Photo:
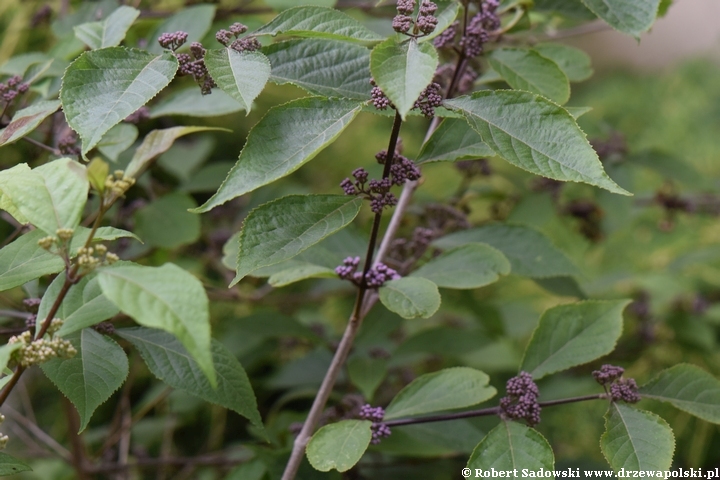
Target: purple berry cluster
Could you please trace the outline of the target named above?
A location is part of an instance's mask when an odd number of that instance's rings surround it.
[[[426,87],[421,93],[419,97],[415,102],[413,108],[416,108],[420,110],[425,117],[433,117],[435,113],[435,108],[442,105],[443,98],[441,92],[441,86],[437,83],[433,82]]]
[[[80,155],[81,149],[77,144],[78,139],[76,134],[72,131],[70,131],[63,135],[58,141],[58,149],[62,155]]]
[[[447,28],[435,38],[433,42],[435,47],[439,49],[441,48],[450,47],[454,46],[455,41],[459,28],[459,21],[455,21]]]
[[[361,407],[359,414],[360,418],[373,421],[371,429],[372,431],[372,437],[371,444],[378,444],[382,439],[390,436],[391,432],[390,428],[382,422],[385,412],[382,407],[372,407],[368,404],[366,404]]]
[[[500,407],[504,416],[513,419],[525,419],[530,426],[534,426],[540,422],[540,418],[541,408],[538,402],[539,391],[537,386],[528,372],[520,372],[520,374],[508,380],[506,384],[506,391],[507,395],[500,400]]]
[[[413,36],[422,36],[427,35],[433,32],[437,26],[438,20],[434,15],[438,8],[436,4],[429,0],[421,0],[417,17],[413,18],[412,14],[414,13],[416,2],[415,0],[397,0],[397,10],[398,14],[393,18],[392,26],[395,31]]]
[[[188,37],[188,33],[183,31],[177,31],[175,32],[166,32],[160,35],[158,41],[161,47],[175,51],[179,48],[186,43]]]
[[[598,370],[591,372],[596,381],[601,385],[605,386],[611,384],[617,380],[621,378],[624,373],[624,369],[622,367],[605,364]]]
[[[201,89],[203,95],[211,94],[212,88],[217,86],[215,82],[210,75],[205,64],[204,59],[206,51],[202,45],[198,42],[193,42],[190,46],[190,54],[178,54],[177,57],[180,65],[178,71],[181,76],[192,76]]]
[[[480,6],[480,10],[470,21],[464,36],[461,40],[460,45],[467,57],[475,57],[481,55],[484,51],[484,44],[490,40],[491,33],[499,28],[500,24],[500,19],[496,12],[499,5],[499,0],[483,0]]]
[[[379,263],[370,269],[365,276],[364,286],[368,288],[379,288],[386,282],[390,280],[395,280],[401,278],[399,274],[393,269],[382,263]],[[343,264],[335,268],[335,272],[341,279],[348,280],[358,286],[363,286],[362,280],[363,276],[362,272],[357,271],[360,261],[360,257],[346,257]]]
[[[385,178],[380,180],[372,179],[368,181],[368,174],[364,168],[357,168],[352,172],[355,182],[347,178],[342,181],[340,185],[346,195],[358,195],[363,194],[371,203],[371,210],[375,213],[380,213],[386,207],[397,205],[397,198],[389,191],[392,186],[392,182],[390,178]]]
[[[216,40],[223,45],[239,52],[258,50],[262,46],[255,37],[244,37],[240,38],[241,35],[248,31],[248,27],[238,22],[234,22],[229,28],[229,30],[221,29],[216,34]]]
[[[613,401],[623,401],[629,403],[637,403],[641,398],[638,392],[638,385],[634,379],[625,379],[621,378],[624,373],[624,368],[607,364],[602,366],[600,370],[593,371],[592,374],[596,381],[602,385],[607,391],[609,386],[609,395]]]
[[[414,181],[419,179],[421,175],[420,170],[409,158],[402,156],[397,150],[393,158],[393,162],[390,168],[390,178],[393,185],[401,186],[409,180]],[[380,164],[384,165],[387,160],[387,150],[381,150],[375,157]]]
[[[374,79],[370,79],[370,83],[373,87],[371,90],[371,96],[372,102],[375,108],[379,110],[384,110],[389,107],[394,108],[394,105],[390,101],[383,91],[377,85]]]
[[[11,77],[4,83],[0,83],[0,95],[5,104],[5,108],[13,102],[16,98],[18,96],[26,92],[29,88],[29,84],[22,82],[22,77],[16,75]]]

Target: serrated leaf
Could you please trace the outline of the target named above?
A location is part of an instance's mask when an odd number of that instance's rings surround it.
[[[417,160],[418,164],[443,161],[452,161],[494,156],[495,152],[483,142],[479,134],[463,119],[446,118],[442,122],[423,146]]]
[[[155,29],[153,33],[148,39],[149,51],[156,54],[161,53],[163,49],[159,44],[157,40],[162,33],[169,32],[183,31],[189,33],[184,47],[186,48],[193,42],[200,42],[210,29],[216,12],[216,6],[211,4],[200,4],[181,9],[176,13],[165,20]]]
[[[458,232],[442,237],[432,243],[439,248],[448,249],[474,242],[481,243],[486,243],[502,252],[509,259],[511,266],[511,273],[536,278],[578,275],[578,270],[562,251],[558,250],[547,237],[538,231],[526,226],[506,224],[493,224]]]
[[[121,123],[111,128],[103,137],[97,146],[98,150],[104,155],[112,161],[117,161],[119,155],[133,145],[138,136],[138,130],[136,126],[128,123]]]
[[[209,303],[204,288],[199,280],[181,268],[173,264],[166,264],[161,267],[149,267],[137,265],[125,265],[99,270],[98,277],[103,294],[124,313],[130,316],[141,325],[166,331],[176,336],[197,362],[201,370],[214,387],[217,382],[210,351]]]
[[[10,455],[0,451],[0,476],[14,475],[15,474],[26,471],[32,471],[29,465]]]
[[[78,350],[74,358],[66,359],[53,359],[41,365],[43,372],[73,404],[76,408],[80,417],[80,428],[78,433],[83,431],[87,426],[96,408],[103,403],[120,387],[127,377],[129,370],[128,360],[124,351],[114,340],[97,332],[90,328],[86,328],[65,338]]]
[[[150,118],[156,118],[167,115],[180,115],[194,117],[210,117],[221,116],[242,111],[243,107],[231,97],[221,90],[215,90],[209,95],[203,95],[200,89],[196,85],[192,87],[180,90],[164,98],[150,109]]]
[[[269,35],[276,36],[280,34],[304,37],[332,39],[348,42],[369,45],[382,41],[383,37],[368,29],[355,19],[335,9],[313,6],[301,6],[295,8],[291,8],[281,13],[268,23],[251,34],[256,35]]]
[[[541,469],[552,472],[554,468],[554,456],[551,446],[543,436],[536,430],[514,421],[501,421],[499,425],[492,429],[482,441],[477,445],[468,461],[467,468],[487,470],[493,468],[499,471],[517,470],[521,471],[526,469],[535,473]]]
[[[637,0],[630,3],[625,0],[582,0],[583,3],[595,14],[615,29],[619,31],[633,36],[639,39],[640,34],[650,29],[656,18],[661,0]]]
[[[500,251],[486,244],[473,243],[449,250],[431,260],[412,273],[412,276],[426,278],[442,288],[465,289],[472,289],[481,287],[497,281],[501,275],[506,275],[510,273],[510,262]]]
[[[95,275],[89,275],[84,277],[70,288],[54,317],[65,321],[55,335],[63,337],[106,320],[119,313],[119,309],[103,295],[97,279]],[[36,325],[36,331],[47,316],[63,285],[66,278],[64,272],[58,275],[48,287],[41,301],[37,315],[39,321]]]
[[[17,239],[0,250],[0,292],[24,284],[31,280],[47,275],[57,273],[63,270],[65,264],[60,257],[40,247],[37,242],[47,234],[40,230],[33,230]],[[130,237],[137,238],[132,233],[110,227],[100,227],[93,238],[97,241],[104,240],[111,240],[122,237]],[[83,246],[91,229],[77,228],[70,247],[71,256],[74,257],[79,247]]]
[[[532,173],[562,181],[574,181],[586,183],[626,196],[630,194],[620,187],[605,173],[597,155],[588,142],[585,135],[570,114],[561,107],[540,96],[527,92],[504,90],[478,92],[474,94],[445,101],[446,106],[461,111],[472,128],[480,134],[484,142],[500,156],[509,162]]]
[[[187,211],[198,206],[191,196],[175,192],[164,196],[152,202],[138,210],[132,215],[135,222],[135,230],[147,244],[156,247],[172,249],[185,245],[193,243],[199,239],[201,234],[201,221],[199,216]]]
[[[367,401],[370,401],[373,397],[375,390],[379,387],[386,375],[388,370],[388,360],[384,358],[375,358],[358,356],[348,359],[347,366],[348,374],[352,382],[361,392]]]
[[[60,102],[56,100],[49,100],[47,101],[40,101],[16,112],[8,125],[2,130],[0,130],[0,146],[10,144],[29,134],[36,128],[49,116],[56,112],[60,106]]]
[[[665,471],[671,468],[675,442],[671,427],[661,418],[653,413],[636,409],[626,405],[614,402],[605,417],[606,421],[605,431],[600,440],[601,450],[612,468],[617,472],[623,469],[627,471]]]
[[[273,67],[269,80],[280,85],[289,83],[304,89],[310,93],[316,95],[366,100],[370,97],[369,51],[364,47],[333,40],[313,39],[302,39],[275,43],[263,49]]]
[[[585,364],[612,352],[622,332],[623,320],[622,311],[632,301],[626,300],[618,301],[586,301],[554,307],[547,310],[543,313],[526,349],[521,368],[532,375],[534,379],[539,379],[549,374],[565,370],[575,366]]]
[[[569,81],[566,75],[554,61],[543,56],[534,50],[518,48],[500,48],[493,51],[488,60],[493,69],[514,89],[524,90],[542,95],[561,104],[565,103],[569,99],[570,93]]]
[[[268,283],[275,288],[283,287],[302,280],[314,278],[335,278],[337,275],[333,269],[305,262],[298,262],[298,264],[271,275],[268,279]]]
[[[427,279],[415,277],[406,277],[401,279],[388,281],[379,290],[379,297],[384,306],[404,318],[409,319],[418,317],[427,318],[433,315],[439,308],[441,300],[437,285]]]
[[[431,83],[438,65],[438,55],[431,43],[424,43],[420,44],[414,39],[402,40],[397,37],[390,37],[372,50],[370,57],[370,68],[374,81],[396,107],[398,113],[404,119],[424,89]]]
[[[316,470],[325,472],[335,469],[341,472],[345,472],[354,466],[360,459],[369,445],[372,438],[371,421],[367,420],[344,420],[324,426],[313,435],[306,448],[307,459]]]
[[[109,15],[108,17],[101,21],[85,23],[74,27],[75,36],[83,42],[93,50],[103,48],[116,46],[120,44],[136,18],[140,15],[140,11],[134,8],[123,5]]]
[[[564,72],[570,82],[580,82],[586,80],[592,76],[593,72],[590,56],[580,49],[567,45],[556,43],[541,43],[533,47],[534,50],[544,57],[549,59],[556,63],[560,69]]]
[[[231,285],[235,284],[245,276],[259,268],[276,264],[292,258],[316,243],[348,225],[358,214],[362,204],[362,199],[339,195],[290,195],[265,204],[252,211],[245,220],[239,240],[240,248],[238,253],[237,274]]]
[[[68,66],[63,79],[60,98],[68,124],[79,134],[82,140],[82,154],[84,155],[99,143],[103,135],[129,115],[144,105],[169,84],[175,75],[178,65],[177,58],[170,52],[165,52],[157,56],[141,50],[118,47],[112,47],[84,53]]]
[[[254,100],[262,91],[270,76],[271,67],[268,58],[260,52],[251,51],[243,52],[238,52],[233,49],[226,48],[215,50],[207,50],[205,57],[205,64],[213,79],[222,90],[240,103],[246,112],[250,112]]]
[[[150,162],[169,149],[176,140],[181,137],[193,133],[207,131],[231,131],[223,128],[213,127],[187,126],[180,126],[157,130],[152,131],[146,135],[142,143],[137,149],[125,171],[125,175],[129,177],[138,178],[147,167]]]
[[[712,423],[720,424],[720,381],[712,375],[699,367],[687,364],[679,364],[663,371],[649,382],[640,388],[640,392],[643,398],[648,398],[669,403],[679,409]]]
[[[219,342],[213,340],[211,348],[212,359],[217,376],[217,388],[212,387],[195,359],[175,337],[159,330],[136,327],[116,330],[117,334],[131,343],[137,348],[151,372],[158,378],[172,387],[192,394],[212,403],[231,409],[249,420],[258,428],[263,428],[254,393],[246,373],[236,358]]]
[[[361,106],[357,101],[314,97],[295,100],[280,106],[274,107],[253,128],[248,135],[247,142],[237,162],[216,194],[202,206],[194,210],[197,213],[205,212],[232,199],[249,192],[291,173],[313,158],[342,132],[359,113]]]
[[[59,228],[74,228],[79,224],[81,215],[86,202],[89,187],[85,167],[68,158],[61,158],[42,165],[32,170],[18,166],[0,174],[0,188],[3,205],[9,201],[13,207],[7,211],[16,211],[20,213],[21,221],[30,223],[43,231],[48,235],[54,235]]]
[[[390,420],[399,418],[468,407],[481,403],[493,397],[497,392],[495,388],[488,385],[489,377],[482,371],[467,367],[454,367],[423,375],[415,379],[397,394],[385,410],[384,420]]]

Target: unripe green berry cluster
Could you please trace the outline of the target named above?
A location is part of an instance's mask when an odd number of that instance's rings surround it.
[[[106,190],[111,192],[117,196],[122,196],[135,182],[134,178],[125,176],[124,171],[120,170],[116,170],[112,175],[108,175],[106,179],[105,184]]]
[[[68,341],[58,337],[53,337],[62,325],[63,321],[60,319],[53,319],[48,331],[50,339],[41,338],[33,341],[31,331],[27,330],[18,336],[14,336],[9,339],[8,344],[15,344],[19,343],[23,346],[14,352],[11,357],[12,360],[23,367],[27,367],[40,364],[48,361],[54,358],[73,358],[77,353],[75,347]]]

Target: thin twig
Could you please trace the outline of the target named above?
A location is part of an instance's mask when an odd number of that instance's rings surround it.
[[[71,453],[34,423],[29,420],[9,405],[5,405],[3,410],[7,413],[14,422],[23,427],[37,439],[66,461],[70,462],[72,457]]]
[[[72,448],[72,464],[78,480],[85,480],[89,478],[86,472],[86,458],[87,454],[85,447],[79,434],[80,424],[77,414],[69,400],[63,396],[63,400],[68,426],[68,433]]]
[[[62,153],[57,149],[44,144],[44,143],[35,140],[29,137],[22,137],[22,139],[30,143],[51,153],[58,156]]]

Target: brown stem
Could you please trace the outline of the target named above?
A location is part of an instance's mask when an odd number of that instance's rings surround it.
[[[29,137],[22,137],[23,139],[24,140],[30,143],[51,153],[55,155],[61,155],[61,152],[59,150],[44,144],[44,143],[35,140]]]
[[[501,413],[501,408],[498,406],[483,409],[473,410],[448,414],[444,414],[415,418],[408,418],[392,420],[383,423],[389,427],[395,427],[423,423],[445,421],[483,416],[497,415]],[[607,399],[607,394],[594,394],[585,396],[573,397],[538,403],[542,407],[546,407],[591,400]]]
[[[337,379],[351,349],[355,338],[363,319],[362,313],[365,296],[368,289],[365,282],[365,278],[373,263],[373,258],[382,218],[382,211],[375,214],[363,271],[363,278],[359,287],[354,307],[342,338],[324,378],[301,430],[294,442],[291,454],[281,480],[294,480],[301,463],[305,448],[311,437],[333,389]],[[383,179],[389,176],[394,154],[396,149],[402,122],[400,115],[396,112],[390,137],[383,173]]]

